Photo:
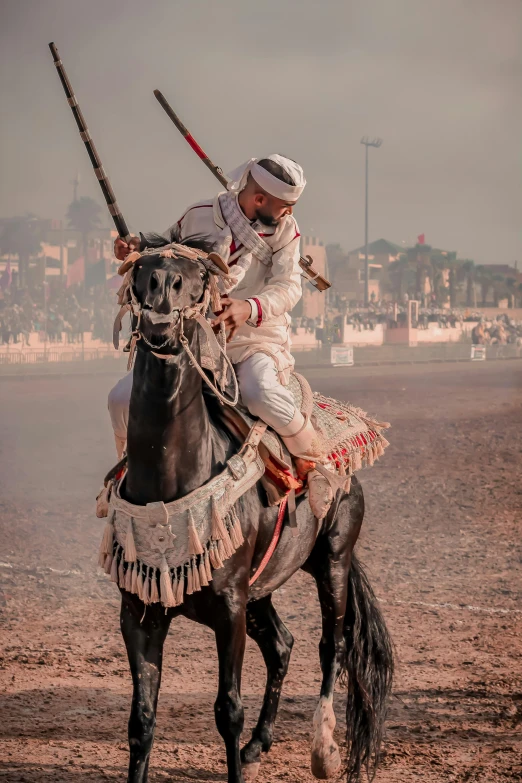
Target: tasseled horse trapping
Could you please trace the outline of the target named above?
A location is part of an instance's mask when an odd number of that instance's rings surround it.
[[[211,499],[212,516],[211,537],[203,545],[200,540],[192,513],[189,508],[187,528],[190,556],[184,563],[174,568],[169,566],[165,554],[159,567],[150,566],[140,560],[136,547],[134,532],[135,518],[128,516],[124,547],[116,540],[114,523],[116,510],[110,511],[100,546],[99,564],[114,583],[126,591],[138,595],[145,605],[159,602],[166,608],[177,607],[183,603],[185,595],[191,595],[209,585],[213,577],[213,570],[221,568],[243,543],[244,539],[239,518],[233,506],[223,513],[216,498]]]

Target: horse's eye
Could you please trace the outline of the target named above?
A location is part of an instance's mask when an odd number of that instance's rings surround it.
[[[200,270],[200,277],[203,281],[206,277],[206,270]]]

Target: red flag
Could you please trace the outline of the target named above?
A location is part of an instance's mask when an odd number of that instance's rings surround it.
[[[423,233],[417,237],[419,246],[420,245],[424,245],[425,243],[425,234]]]

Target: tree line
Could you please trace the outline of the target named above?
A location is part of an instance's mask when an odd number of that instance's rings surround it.
[[[508,272],[490,265],[477,264],[471,259],[457,259],[457,253],[432,248],[426,245],[418,245],[397,254],[397,258],[377,271],[381,296],[402,303],[406,295],[411,299],[417,299],[425,306],[443,306],[448,304],[453,308],[463,304],[468,308],[483,306],[491,303],[497,306],[500,300],[508,298],[513,306],[522,306],[522,279],[516,269]],[[336,273],[346,266],[356,272],[350,257],[337,245],[331,245],[327,247],[329,273],[335,282]],[[357,264],[362,273],[364,263],[358,254]]]
[[[27,287],[29,280],[29,267],[32,260],[42,253],[42,244],[45,239],[45,229],[41,220],[31,213],[12,219],[5,223],[0,233],[0,255],[16,256],[18,260],[18,287]],[[66,216],[68,227],[80,233],[81,237],[83,257],[87,258],[88,247],[90,234],[97,229],[100,229],[102,208],[94,199],[85,196],[71,202],[68,208]]]

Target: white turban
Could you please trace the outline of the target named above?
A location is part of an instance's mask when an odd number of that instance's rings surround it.
[[[250,173],[254,180],[268,193],[279,199],[286,201],[297,201],[304,189],[306,181],[302,167],[292,160],[277,154],[270,154],[266,159],[274,161],[288,174],[296,185],[291,185],[280,180],[257,163],[263,158],[252,158],[228,174],[229,182],[227,187],[228,191],[239,193],[245,186]]]

